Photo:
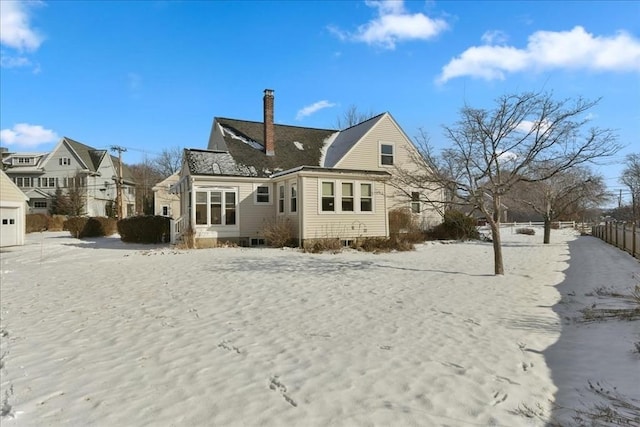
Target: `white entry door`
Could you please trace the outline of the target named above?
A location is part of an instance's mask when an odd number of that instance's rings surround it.
[[[17,208],[0,207],[0,247],[17,245],[19,241],[19,232],[20,232],[18,215],[19,209]]]

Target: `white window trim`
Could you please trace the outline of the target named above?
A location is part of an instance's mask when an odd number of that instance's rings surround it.
[[[378,146],[378,163],[380,167],[386,168],[393,167],[396,163],[397,156],[396,147],[394,142],[384,141],[379,141]],[[388,145],[392,147],[392,164],[388,165],[382,163],[382,146],[384,145]]]
[[[219,230],[239,230],[240,214],[239,191],[237,187],[197,187],[191,191],[193,191],[195,196],[193,209],[197,209],[197,193],[202,192],[207,194],[206,200],[207,224],[196,224],[194,219],[194,226],[201,229],[203,228]],[[222,192],[221,200],[222,204],[222,224],[211,224],[211,211],[210,207],[211,203],[211,192]],[[225,204],[225,194],[230,192],[235,193],[235,202],[236,222],[232,225],[225,224],[226,219]]]
[[[282,182],[277,184],[277,214],[280,215],[284,215],[286,211],[287,204],[286,202],[287,196],[286,187],[284,182]],[[282,200],[282,211],[280,208],[280,203]]]
[[[362,181],[357,181],[357,196],[356,200],[357,206],[357,212],[360,214],[373,214],[375,211],[375,189],[374,182]],[[362,198],[361,184],[369,184],[371,188],[370,196],[371,200],[371,210],[367,211],[363,211],[361,208]]]
[[[300,201],[297,182],[293,181],[295,182],[290,182],[288,187],[289,193],[288,191],[289,199],[289,213],[293,214],[297,214],[299,209],[299,201]],[[296,198],[295,196],[296,204],[296,210],[292,210],[292,203],[293,197],[292,193],[295,188],[295,190]]]
[[[259,184],[255,183],[256,184],[253,184],[254,201],[254,205],[272,205],[273,203],[272,184],[268,183]],[[258,199],[258,188],[261,187],[265,187],[269,190],[267,194],[269,199],[268,202],[259,202]]]
[[[352,180],[346,179],[342,180],[332,179],[324,179],[318,178],[318,215],[371,215],[375,214],[376,210],[375,185],[375,181],[359,180]],[[330,182],[334,184],[334,211],[322,211],[322,184],[326,182]],[[342,211],[342,183],[349,183],[353,184],[354,211]],[[371,184],[371,189],[372,211],[361,211],[361,184]]]

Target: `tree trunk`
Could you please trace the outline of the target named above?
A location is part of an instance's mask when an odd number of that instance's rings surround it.
[[[549,215],[545,215],[544,218],[544,235],[543,242],[544,244],[548,244],[550,243],[551,223],[551,219]]]
[[[495,275],[504,275],[504,271],[502,251],[501,242],[500,229],[501,197],[498,195],[493,195],[493,214],[489,222],[492,232],[492,237],[494,253],[494,271]]]
[[[544,231],[543,244],[549,244],[550,242],[551,222],[552,216],[551,197],[547,192],[546,199],[546,204],[544,218]]]
[[[502,251],[501,243],[500,228],[499,224],[494,221],[489,221],[492,232],[492,236],[494,255],[494,275],[504,275],[504,271]]]

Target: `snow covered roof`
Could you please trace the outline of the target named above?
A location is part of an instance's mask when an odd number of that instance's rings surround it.
[[[325,146],[337,132],[336,130],[311,128],[275,124],[275,155],[267,156],[264,151],[264,128],[262,122],[257,122],[216,117],[213,124],[208,148],[212,151],[227,152],[236,164],[255,169],[256,176],[268,176],[279,171],[287,170],[300,166],[320,166],[323,150]]]
[[[241,176],[258,176],[257,172],[255,168],[237,163],[234,159],[228,152],[224,152],[209,150],[187,149],[184,152],[185,160],[192,175],[218,175]]]

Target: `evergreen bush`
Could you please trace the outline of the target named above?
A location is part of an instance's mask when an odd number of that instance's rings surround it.
[[[135,216],[122,219],[117,222],[117,230],[121,237],[121,240],[125,242],[158,244],[156,243],[166,243],[170,242],[171,236],[170,218],[162,216]]]

